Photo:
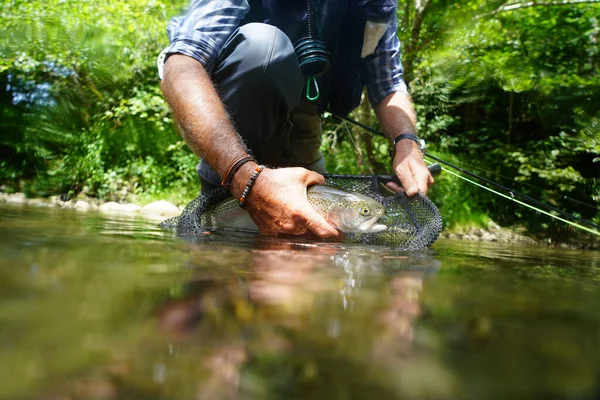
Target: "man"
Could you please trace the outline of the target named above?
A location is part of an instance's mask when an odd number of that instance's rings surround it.
[[[162,89],[181,127],[182,135],[192,150],[202,158],[198,171],[203,191],[226,182],[234,198],[245,198],[244,206],[262,232],[302,235],[311,232],[321,238],[337,238],[341,234],[312,208],[306,198],[306,187],[324,183],[324,164],[319,150],[320,140],[319,112],[329,106],[337,114],[345,114],[355,107],[364,81],[381,127],[391,141],[406,133],[409,138],[396,141],[393,167],[408,195],[413,196],[419,191],[426,193],[433,180],[423,161],[418,145],[410,135],[416,132],[414,110],[402,78],[402,69],[399,57],[400,45],[396,35],[396,0],[255,0],[193,0],[185,17],[172,20],[168,29],[171,43],[166,52]],[[332,67],[327,73],[301,70],[293,44],[308,37],[317,39],[326,46]],[[285,167],[257,169],[258,163]],[[243,158],[250,152],[258,162]],[[403,190],[393,183],[391,189]],[[320,93],[319,101],[310,101]]]

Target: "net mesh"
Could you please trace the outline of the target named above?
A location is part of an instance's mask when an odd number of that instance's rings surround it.
[[[438,209],[426,196],[420,193],[410,198],[403,193],[393,194],[387,194],[382,181],[376,176],[348,175],[325,175],[326,185],[349,192],[358,193],[371,197],[384,205],[387,213],[377,222],[387,226],[386,230],[376,233],[346,233],[346,240],[356,243],[391,246],[398,249],[407,250],[416,250],[431,246],[437,240],[442,228],[442,219]],[[184,236],[197,235],[202,234],[205,230],[202,226],[203,216],[210,212],[217,204],[230,197],[230,193],[225,188],[219,188],[203,194],[190,202],[179,217],[172,218],[162,223],[161,227],[174,231],[177,235]]]

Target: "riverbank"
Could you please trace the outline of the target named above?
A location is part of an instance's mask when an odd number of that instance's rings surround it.
[[[109,215],[124,215],[149,219],[157,221],[180,215],[186,205],[179,205],[163,200],[155,201],[142,206],[134,203],[119,203],[111,201],[107,202],[93,198],[86,197],[64,201],[58,196],[52,196],[48,198],[28,198],[22,193],[0,193],[0,203],[38,207],[50,207],[70,209],[80,212],[96,212]],[[538,240],[528,236],[519,230],[502,227],[490,220],[486,228],[472,227],[463,227],[450,230],[445,230],[441,233],[440,238],[473,241],[507,243],[536,246],[534,245],[557,246],[571,248],[578,247],[571,244],[554,243],[550,240]]]
[[[440,238],[461,240],[489,242],[508,243],[527,245],[541,245],[552,244],[550,243],[544,242],[525,235],[525,234],[512,229],[502,227],[492,221],[490,221],[485,228],[473,227],[463,227],[450,230],[445,230],[440,234]]]
[[[28,198],[22,193],[16,193],[10,194],[4,193],[0,193],[0,203],[5,203],[17,205],[40,207],[51,207],[75,210],[81,212],[98,212],[104,214],[138,216],[154,220],[159,220],[180,215],[185,206],[178,206],[170,202],[162,200],[152,202],[143,206],[132,203],[119,203],[111,201],[106,202],[96,199],[86,197],[64,201],[58,196],[52,196],[48,198]]]

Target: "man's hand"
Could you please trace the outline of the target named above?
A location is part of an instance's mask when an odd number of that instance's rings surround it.
[[[399,141],[396,145],[396,153],[394,157],[393,164],[394,171],[401,183],[402,187],[393,182],[388,183],[387,187],[396,192],[405,191],[409,197],[415,196],[419,192],[427,194],[430,186],[435,182],[425,163],[417,144],[411,140],[405,139]]]
[[[394,183],[388,183],[387,187],[396,192],[404,191],[410,197],[415,196],[419,191],[426,194],[434,181],[424,162],[417,144],[411,140],[405,139],[396,142],[393,168],[401,183],[402,187]],[[416,114],[410,98],[405,92],[393,92],[380,101],[374,108],[383,131],[392,142],[401,133],[416,133]]]
[[[264,169],[257,179],[245,201],[245,208],[262,233],[278,233],[296,235],[303,235],[312,233],[321,238],[340,238],[342,234],[329,224],[308,202],[306,194],[307,187],[317,184],[326,184],[323,175],[301,168],[282,168],[280,169]],[[243,190],[252,169],[245,166],[245,170],[241,170],[235,174],[231,192],[237,197]]]

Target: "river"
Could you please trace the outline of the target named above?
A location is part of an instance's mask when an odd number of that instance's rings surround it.
[[[0,205],[0,399],[471,399],[548,398],[597,399],[600,395],[600,252],[487,243],[441,240],[426,251],[408,253],[386,248],[241,235],[210,234],[191,241],[165,235],[153,222],[60,210]]]

